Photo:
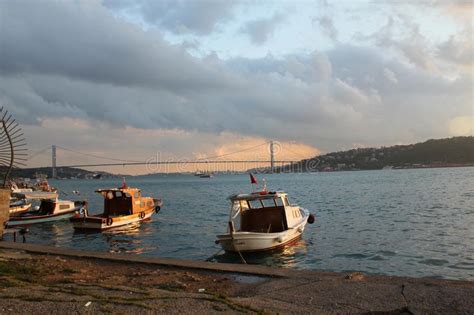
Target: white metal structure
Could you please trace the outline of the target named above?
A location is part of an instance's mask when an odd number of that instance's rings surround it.
[[[216,243],[221,245],[224,250],[232,252],[250,252],[271,250],[283,247],[299,240],[305,228],[307,222],[314,223],[314,216],[310,214],[308,210],[289,203],[286,192],[268,192],[264,191],[247,194],[239,194],[230,196],[231,206],[227,231],[226,234],[217,235]]]

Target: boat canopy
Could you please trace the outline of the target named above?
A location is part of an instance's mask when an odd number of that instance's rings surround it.
[[[59,195],[55,192],[34,191],[30,192],[13,193],[12,196],[19,199],[39,200],[48,199],[57,199]]]
[[[136,213],[142,212],[148,207],[154,207],[153,200],[150,198],[146,198],[142,197],[140,189],[136,188],[113,188],[111,189],[100,189],[95,191],[101,194],[104,198],[104,214],[107,216],[111,216],[130,215]]]
[[[245,200],[266,199],[273,199],[281,197],[286,197],[287,195],[285,192],[281,191],[277,191],[275,192],[255,192],[248,194],[235,194],[228,197],[229,200],[234,201]]]

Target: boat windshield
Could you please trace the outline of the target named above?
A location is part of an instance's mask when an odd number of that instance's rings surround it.
[[[282,207],[286,205],[288,205],[286,201],[280,197],[276,197],[278,198],[272,198],[256,199],[244,201],[243,202],[247,204],[247,209],[258,209],[265,208],[278,207]]]
[[[288,228],[287,225],[285,212],[284,201],[279,197],[275,198],[265,198],[246,200],[249,206],[248,209],[240,211],[240,231],[254,232],[273,233],[284,231]]]
[[[108,191],[105,196],[104,203],[104,214],[108,216],[113,216],[128,215],[132,214],[132,199],[131,195],[127,193],[123,193],[120,191]]]

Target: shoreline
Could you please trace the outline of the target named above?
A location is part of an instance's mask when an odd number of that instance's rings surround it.
[[[444,313],[469,314],[474,308],[474,281],[367,275],[358,272],[344,273],[273,268],[264,266],[215,263],[173,259],[155,258],[68,249],[47,246],[7,242],[1,241],[0,249],[0,313],[32,313],[39,312],[58,313],[65,311],[104,313],[116,312],[135,313],[266,313],[323,314],[346,313],[372,314],[382,312],[391,314]]]

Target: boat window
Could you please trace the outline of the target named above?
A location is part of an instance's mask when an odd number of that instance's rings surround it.
[[[285,195],[284,200],[284,204],[287,206],[291,205],[290,204],[288,199]]]
[[[139,192],[138,191],[134,193],[134,197],[136,198],[139,198]]]
[[[262,204],[261,204],[260,200],[248,200],[249,206],[252,209],[257,209],[262,208]]]
[[[69,209],[69,205],[60,205],[59,208],[61,210]]]
[[[106,198],[109,199],[113,199],[114,197],[114,196],[113,192],[109,192],[106,194]]]
[[[116,193],[115,191],[115,197],[120,198],[122,197],[122,192],[117,191]]]
[[[151,201],[148,201],[147,204],[148,207],[151,207],[153,205]]]
[[[277,206],[281,207],[284,206],[283,200],[281,198],[277,198],[275,199],[274,199]]]
[[[274,199],[263,199],[262,202],[264,207],[268,208],[271,207],[275,207],[276,205]]]
[[[249,209],[249,205],[248,205],[247,201],[243,200],[238,201],[240,202],[240,206],[241,210],[245,210]]]
[[[143,208],[145,206],[145,202],[143,201],[141,201],[140,206],[141,207]]]

